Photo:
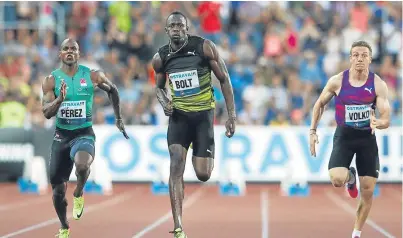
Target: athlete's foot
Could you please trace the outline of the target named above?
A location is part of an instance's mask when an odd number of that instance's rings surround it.
[[[347,190],[351,198],[356,198],[358,195],[357,183],[356,178],[356,171],[354,167],[350,167],[350,171],[351,171],[355,179],[354,178],[354,183],[350,184],[351,183],[347,183]]]
[[[172,231],[168,233],[172,233],[174,234],[174,238],[187,238],[187,237],[183,230],[181,229],[183,228],[179,228],[175,229],[174,231]]]
[[[70,230],[68,229],[59,229],[59,233],[54,237],[63,238],[69,238],[69,236]]]
[[[84,200],[83,196],[79,197],[73,197],[73,217],[75,220],[79,220],[81,217],[83,213],[84,207]]]

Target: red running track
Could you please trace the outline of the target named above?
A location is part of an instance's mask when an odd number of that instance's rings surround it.
[[[313,185],[311,195],[305,198],[289,197],[280,196],[278,185],[248,185],[246,195],[241,197],[224,197],[219,195],[217,186],[205,186],[194,184],[185,186],[185,204],[183,220],[184,228],[189,238],[200,238],[204,237],[223,238],[247,237],[252,238],[280,238],[287,237],[310,238],[323,237],[330,238],[351,237],[357,201],[346,196],[343,190],[334,188],[330,185]],[[130,184],[115,184],[113,196],[85,195],[86,205],[83,218],[79,221],[70,220],[72,238],[86,237],[107,238],[154,238],[173,237],[168,232],[174,227],[171,217],[169,197],[165,196],[152,196],[148,185]],[[59,227],[59,223],[53,208],[51,194],[43,195],[24,195],[19,193],[15,184],[0,184],[0,237],[37,238],[54,237]],[[380,184],[381,196],[375,198],[370,216],[362,234],[362,238],[402,237],[402,195],[401,185],[388,185]],[[72,191],[75,184],[70,184],[68,189],[69,215],[71,215]]]

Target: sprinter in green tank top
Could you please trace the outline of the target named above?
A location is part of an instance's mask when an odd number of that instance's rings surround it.
[[[55,70],[42,82],[43,96],[43,114],[48,119],[56,116],[56,127],[53,141],[51,149],[50,170],[50,182],[52,186],[53,194],[53,203],[57,214],[61,223],[61,227],[57,236],[61,238],[68,238],[70,233],[69,229],[69,225],[66,214],[67,202],[65,197],[68,181],[74,165],[76,166],[77,185],[73,195],[73,218],[79,220],[83,213],[84,206],[83,189],[88,177],[90,173],[90,167],[94,159],[95,151],[95,135],[92,128],[92,109],[94,92],[94,88],[98,87],[107,93],[113,105],[116,121],[116,125],[126,138],[129,139],[124,127],[121,115],[119,101],[120,101],[118,91],[115,85],[107,79],[103,73],[78,64],[78,60],[80,56],[79,47],[76,41],[69,39],[63,41],[59,54],[62,64],[61,68]]]

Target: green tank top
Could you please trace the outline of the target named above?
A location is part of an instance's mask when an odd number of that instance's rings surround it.
[[[92,112],[94,89],[91,79],[91,70],[83,65],[79,65],[78,70],[72,78],[66,74],[59,68],[51,73],[55,80],[55,87],[54,92],[57,98],[60,93],[60,88],[62,80],[66,83],[67,89],[66,97],[60,106],[56,118],[56,126],[61,129],[72,130],[89,127],[92,126]]]

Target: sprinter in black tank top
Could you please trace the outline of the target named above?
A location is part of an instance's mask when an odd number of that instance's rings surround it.
[[[186,236],[182,228],[182,204],[184,197],[184,186],[183,177],[188,149],[192,143],[193,153],[192,161],[198,180],[205,182],[210,178],[214,165],[214,110],[215,106],[211,78],[211,70],[220,82],[225,99],[228,113],[228,119],[226,123],[226,136],[230,138],[235,132],[235,107],[232,87],[224,61],[219,55],[215,45],[210,40],[188,34],[187,18],[181,12],[172,12],[166,22],[166,32],[170,39],[169,43],[161,47],[152,60],[152,64],[156,74],[157,90],[157,97],[164,110],[165,114],[170,117],[167,136],[169,152],[171,161],[170,170],[169,188],[174,224],[174,238],[185,238]],[[172,97],[172,102],[167,96],[165,89],[167,77],[168,79]]]

